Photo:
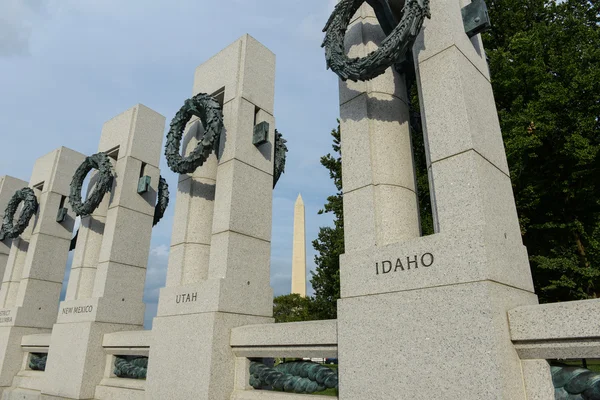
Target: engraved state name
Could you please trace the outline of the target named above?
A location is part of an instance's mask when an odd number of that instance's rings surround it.
[[[91,313],[93,310],[93,305],[86,305],[88,306],[84,306],[64,307],[62,310],[62,314],[80,314]]]
[[[388,274],[392,272],[398,272],[407,271],[413,269],[417,269],[421,267],[429,268],[434,264],[435,260],[433,253],[425,253],[420,256],[418,255],[397,258],[395,261],[391,260],[384,260],[380,262],[376,262],[375,265],[376,275],[384,274]]]

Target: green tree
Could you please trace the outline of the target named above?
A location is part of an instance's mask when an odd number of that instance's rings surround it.
[[[274,298],[273,312],[275,321],[276,323],[305,321],[311,319],[309,310],[311,301],[312,298],[304,297],[296,293],[278,296]]]
[[[488,2],[493,28],[484,37],[501,125],[503,133],[524,242],[528,249],[536,288],[541,300],[546,302],[593,298],[600,295],[600,112],[600,6],[586,0],[567,0],[560,2],[537,0],[493,0]]]
[[[334,219],[334,227],[320,227],[317,239],[312,242],[313,246],[318,253],[315,257],[316,271],[312,273],[311,281],[315,294],[311,307],[311,315],[316,319],[332,319],[337,317],[337,301],[340,297],[339,262],[339,257],[344,251],[343,207],[342,196],[342,180],[340,134],[339,120],[337,129],[331,131],[334,154],[330,153],[320,159],[321,164],[328,169],[331,178],[336,186],[337,192],[327,198],[327,202],[319,213],[333,213]]]

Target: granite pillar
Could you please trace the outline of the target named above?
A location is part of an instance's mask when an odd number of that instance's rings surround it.
[[[404,77],[390,67],[384,74],[368,82],[340,81],[340,121],[344,195],[344,222],[346,247],[357,250],[394,243],[401,239],[419,236],[420,230],[410,131],[408,97]],[[349,25],[346,37],[346,48],[349,57],[363,57],[375,50],[385,37],[370,6],[363,4]]]
[[[185,224],[201,227],[202,236],[206,234],[206,220],[211,221],[209,249],[203,244],[203,251],[210,250],[207,269],[202,256],[197,270],[186,277],[168,280],[167,287],[161,290],[157,314],[153,326],[154,343],[151,347],[146,394],[149,399],[170,399],[191,398],[209,400],[224,400],[230,398],[234,384],[235,357],[229,345],[230,330],[238,326],[272,321],[272,292],[269,275],[272,201],[274,120],[273,115],[275,56],[252,37],[245,35],[196,69],[194,93],[202,92],[212,94],[222,100],[225,130],[220,141],[213,206],[208,204],[210,197],[205,200],[203,208],[186,221],[176,219],[173,231],[186,230]],[[169,262],[169,276],[179,276],[179,269],[192,271],[194,259],[170,261],[181,256],[172,251]],[[269,141],[259,146],[252,145],[253,127],[262,122],[269,122]],[[179,191],[177,204],[188,204],[194,192]],[[205,174],[212,176],[213,164],[198,168],[206,170]],[[194,368],[181,368],[181,365],[194,365]],[[171,383],[176,379],[179,383],[175,388]]]
[[[24,335],[49,332],[56,320],[56,314],[69,251],[69,247],[75,220],[75,215],[66,202],[69,191],[70,178],[84,159],[84,154],[62,147],[36,160],[29,186],[33,188],[37,195],[39,206],[24,233],[14,241],[4,279],[0,293],[2,300],[0,311],[0,391],[11,385],[13,377],[20,369],[22,360],[21,339]],[[61,208],[67,208],[67,213],[62,221],[56,221]]]
[[[106,194],[107,208],[99,252],[89,236],[82,236],[84,243],[94,248],[93,255],[98,257],[95,261],[88,261],[93,273],[86,276],[71,275],[68,286],[75,285],[70,298],[60,303],[57,322],[53,328],[44,385],[42,391],[42,398],[53,398],[86,399],[93,398],[96,386],[102,378],[105,370],[105,355],[102,345],[103,334],[119,331],[142,329],[145,306],[142,301],[146,269],[149,253],[153,218],[160,172],[158,167],[162,149],[165,118],[151,109],[139,104],[112,119],[104,124],[98,150],[107,153],[113,159],[116,178],[111,192]],[[138,193],[138,183],[141,176],[150,176],[150,189],[143,193]],[[77,286],[87,285],[84,291]],[[92,278],[91,293],[89,288]]]
[[[515,204],[487,66],[480,38],[469,39],[464,32],[461,14],[462,3],[457,0],[440,0],[430,3],[432,18],[426,21],[413,49],[421,106],[436,234],[425,237],[403,237],[393,242],[355,246],[351,236],[359,231],[346,232],[346,249],[341,258],[341,299],[338,303],[338,338],[340,365],[340,399],[387,399],[400,392],[413,399],[526,399],[525,381],[523,368],[511,341],[506,312],[516,306],[536,303],[526,250],[522,244]],[[345,186],[344,207],[345,216],[368,204],[347,199]],[[341,147],[344,157],[344,186],[347,168],[365,167],[366,163],[356,164]],[[542,379],[550,379],[544,369],[532,369]],[[373,166],[366,169],[382,175]]]

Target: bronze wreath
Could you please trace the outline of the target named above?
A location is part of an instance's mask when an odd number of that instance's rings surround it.
[[[208,94],[201,93],[185,101],[183,107],[177,112],[170,125],[170,129],[167,135],[165,153],[168,165],[172,171],[180,174],[191,173],[205,162],[218,143],[223,127],[223,117],[221,108],[218,102]],[[181,142],[185,128],[187,124],[193,115],[199,117],[205,130],[204,135],[190,155],[186,157],[181,156],[180,151]]]
[[[284,171],[286,162],[286,153],[289,151],[285,143],[287,142],[279,131],[275,128],[275,135],[274,158],[274,165],[273,184],[273,188],[275,187],[281,175]]]
[[[0,237],[4,236],[11,239],[17,238],[25,229],[28,225],[32,217],[36,212],[38,208],[38,202],[33,189],[27,187],[17,191],[9,201],[5,210],[2,226],[0,230]],[[14,222],[14,218],[19,205],[23,201],[23,207],[17,222]]]
[[[74,175],[70,186],[69,203],[77,216],[88,216],[96,209],[102,200],[105,194],[111,190],[114,177],[112,165],[109,158],[106,154],[101,152],[93,155],[86,158],[76,171]],[[83,183],[86,176],[93,169],[98,169],[97,179],[94,189],[89,195],[83,204],[81,193]]]
[[[421,29],[425,17],[430,18],[429,0],[407,0],[399,23],[383,41],[378,49],[362,58],[350,58],[346,56],[344,40],[348,26],[353,16],[359,8],[366,0],[341,0],[336,6],[323,31],[327,34],[322,45],[325,49],[327,67],[333,70],[342,80],[363,81],[370,80],[384,73],[387,68],[405,58]]]
[[[155,208],[154,214],[153,225],[154,226],[161,220],[168,206],[169,202],[169,194],[168,185],[165,179],[160,175],[159,181],[157,197],[157,202]]]

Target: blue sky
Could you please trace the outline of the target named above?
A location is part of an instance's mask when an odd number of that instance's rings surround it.
[[[249,33],[277,55],[275,107],[276,125],[288,141],[289,150],[286,170],[274,192],[271,267],[271,283],[276,295],[289,293],[290,287],[293,208],[298,193],[302,193],[306,208],[308,269],[314,269],[314,251],[309,242],[316,238],[319,226],[331,225],[331,216],[316,214],[335,189],[326,169],[320,165],[319,158],[331,151],[331,132],[339,114],[337,77],[325,68],[324,52],[320,47],[323,36],[321,31],[336,0],[151,0],[1,0],[0,8],[0,175],[11,175],[28,181],[35,159],[63,145],[86,154],[92,154],[96,151],[103,122],[140,102],[164,115],[168,124],[185,99],[190,97],[194,71],[196,67],[245,33]],[[147,303],[146,324],[155,313],[159,287],[164,285],[173,213],[171,206],[163,220],[154,230],[144,298]],[[163,175],[173,188],[176,184],[176,175],[169,171],[163,158],[161,165]]]

